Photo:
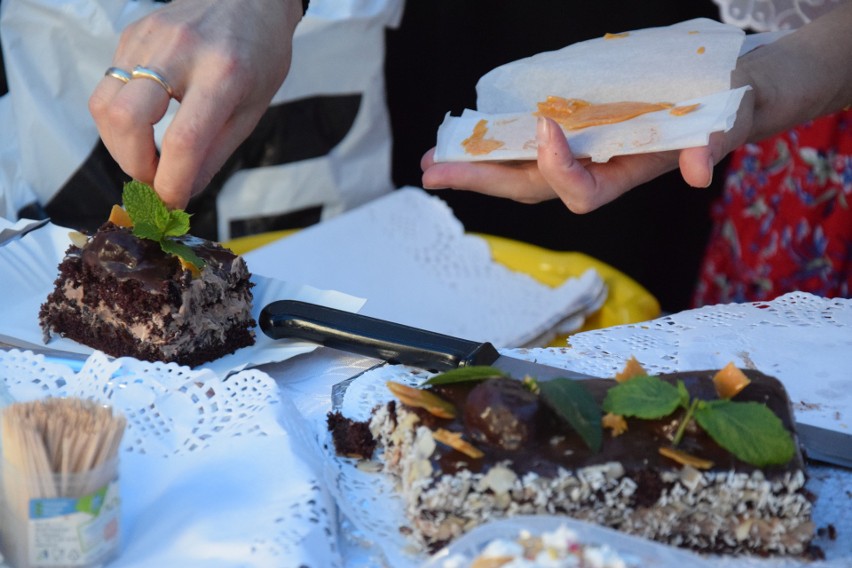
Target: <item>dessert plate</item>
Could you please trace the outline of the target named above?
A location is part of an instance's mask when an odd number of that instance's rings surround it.
[[[27,349],[37,345],[58,352],[90,355],[95,350],[71,340],[57,337],[45,345],[38,317],[39,308],[50,292],[57,275],[57,267],[70,243],[68,236],[70,229],[48,224],[0,247],[0,271],[3,275],[3,293],[0,297],[0,312],[4,313],[0,321],[0,340],[9,345]],[[363,299],[338,292],[311,287],[254,274],[251,280],[255,283],[253,316],[257,319],[263,306],[273,301],[284,299],[296,299],[322,304],[348,311],[357,311],[365,304]],[[201,366],[223,376],[251,367],[284,360],[316,349],[316,345],[308,342],[272,341],[257,329],[256,344]]]

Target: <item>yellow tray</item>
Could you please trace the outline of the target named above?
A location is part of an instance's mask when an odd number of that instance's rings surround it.
[[[528,274],[541,283],[551,286],[557,286],[569,278],[579,276],[590,268],[594,268],[608,285],[608,296],[600,310],[586,318],[584,325],[579,331],[583,331],[649,320],[660,316],[660,306],[656,298],[636,281],[609,265],[582,253],[555,251],[505,238],[482,234],[476,234],[489,244],[494,260],[513,270]],[[236,238],[223,244],[239,255],[292,234],[294,229]],[[565,346],[567,335],[559,335],[551,341],[550,346]]]

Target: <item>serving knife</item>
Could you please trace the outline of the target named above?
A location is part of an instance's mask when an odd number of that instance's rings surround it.
[[[515,377],[532,376],[539,380],[558,378],[589,379],[596,377],[564,369],[502,355],[491,343],[467,340],[320,305],[291,300],[281,300],[270,303],[262,309],[259,319],[260,329],[271,338],[304,340],[340,350],[436,372],[441,372],[464,366],[485,365],[496,367]],[[852,435],[817,426],[799,423],[797,427],[798,435],[808,458],[852,469]]]
[[[435,372],[445,371],[460,367],[485,365],[496,367],[515,377],[532,376],[540,380],[556,378],[587,379],[595,377],[577,372],[501,355],[491,343],[463,339],[325,306],[293,300],[281,300],[270,303],[261,310],[258,324],[264,333],[274,339],[298,339],[349,352]]]

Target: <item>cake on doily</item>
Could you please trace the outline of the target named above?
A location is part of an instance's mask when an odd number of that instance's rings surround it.
[[[243,259],[219,244],[185,234],[179,234],[158,240],[138,236],[132,225],[137,221],[114,207],[111,219],[90,236],[77,235],[77,241],[68,248],[58,268],[59,272],[52,291],[40,308],[39,319],[47,342],[52,334],[58,334],[114,356],[131,356],[142,360],[172,362],[194,367],[255,343],[250,273]],[[125,203],[139,201],[125,187]],[[149,199],[153,191],[147,188],[138,190]]]
[[[388,383],[397,398],[375,408],[366,425],[373,437],[363,436],[365,422],[349,421],[336,412],[328,416],[337,453],[371,459],[375,449],[384,470],[396,479],[415,540],[432,551],[486,521],[517,515],[564,515],[685,548],[709,553],[808,556],[814,532],[804,462],[798,446],[789,398],[780,381],[756,371],[742,371],[730,366],[721,371],[699,371],[650,376],[640,367],[613,379],[521,381],[503,376],[462,377],[438,374],[420,388]]]

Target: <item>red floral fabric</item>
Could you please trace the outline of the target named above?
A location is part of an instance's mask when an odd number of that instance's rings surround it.
[[[852,110],[844,110],[756,144],[748,144],[735,151],[727,171],[723,195],[712,207],[713,228],[693,300],[694,305],[770,300],[790,291],[805,291],[824,297],[849,297],[852,290]]]

